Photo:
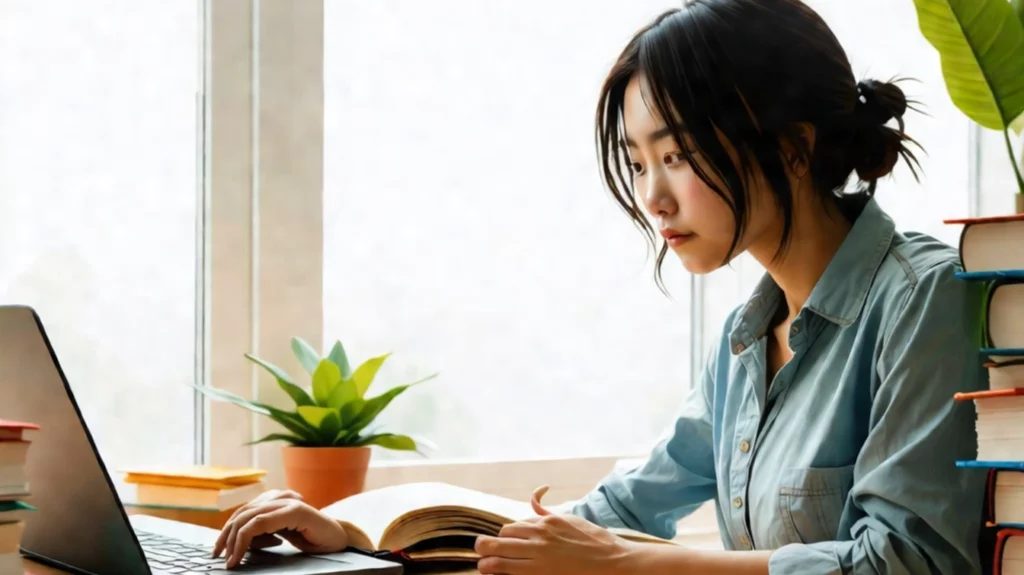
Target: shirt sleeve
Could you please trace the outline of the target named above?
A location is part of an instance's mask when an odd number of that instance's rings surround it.
[[[878,373],[868,434],[854,467],[854,481],[846,509],[857,517],[849,533],[840,533],[840,541],[787,545],[775,551],[769,562],[770,574],[963,574],[980,572],[978,545],[985,480],[984,472],[956,467],[954,461],[976,458],[973,404],[953,401],[954,392],[977,390],[985,385],[975,332],[980,308],[980,291],[973,284],[954,278],[955,265],[942,263],[919,275],[884,342],[876,368]]]
[[[714,361],[710,358],[705,367],[701,381],[691,390],[675,423],[667,436],[656,444],[643,464],[627,473],[614,473],[602,480],[598,486],[572,508],[571,513],[606,527],[625,527],[663,538],[675,537],[677,521],[694,511],[717,493],[712,434],[712,413],[708,396],[714,385]]]

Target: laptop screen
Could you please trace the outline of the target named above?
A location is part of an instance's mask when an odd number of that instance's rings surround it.
[[[26,470],[31,494],[24,500],[37,508],[26,522],[22,543],[23,551],[29,556],[54,562],[96,575],[139,575],[151,573],[93,443],[37,316],[29,307],[0,307],[0,418],[31,422],[42,428],[32,433]]]

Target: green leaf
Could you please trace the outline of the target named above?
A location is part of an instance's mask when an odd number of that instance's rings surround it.
[[[271,419],[296,435],[303,438],[308,442],[319,442],[319,430],[315,427],[311,425],[297,413],[284,411],[265,404],[253,402],[257,405],[267,410]]]
[[[269,411],[258,403],[252,402],[230,392],[209,386],[193,384],[189,384],[194,388],[206,395],[212,399],[225,402],[232,403],[256,413],[263,415],[269,415]]]
[[[320,436],[325,445],[332,445],[337,435],[342,431],[341,420],[338,412],[335,410],[323,418],[320,427]]]
[[[341,380],[341,374],[338,366],[328,359],[323,359],[315,368],[312,379],[313,397],[317,405],[322,406],[327,406],[331,393],[334,388]]]
[[[358,446],[377,445],[388,449],[404,451],[417,451],[417,446],[416,441],[409,436],[386,433],[368,436],[362,439],[357,444]]]
[[[291,341],[291,346],[294,354],[300,363],[307,372],[312,375],[322,361],[319,354],[305,341],[298,337],[293,337]]]
[[[348,429],[349,425],[354,422],[365,406],[367,402],[361,398],[356,398],[342,405],[340,412],[343,428]]]
[[[381,395],[365,401],[365,404],[359,413],[351,423],[346,422],[344,427],[351,433],[356,433],[364,428],[372,422],[391,402],[396,397],[411,387],[419,384],[436,376],[436,374],[412,383],[394,387]]]
[[[310,425],[318,430],[320,430],[325,418],[332,414],[337,414],[336,410],[327,407],[315,406],[299,406],[297,410],[302,419]]]
[[[1019,133],[1024,122],[1024,28],[1013,7],[1005,0],[914,0],[921,31],[925,37],[939,52],[946,86],[954,104],[973,121],[989,129],[1002,130],[1011,127]]]
[[[313,405],[314,401],[305,390],[295,384],[288,374],[278,367],[253,356],[245,353],[245,357],[264,368],[275,378],[279,385],[292,399],[298,405]]]
[[[336,341],[329,354],[328,358],[338,366],[344,379],[350,378],[352,374],[350,365],[345,351],[341,341]]]
[[[335,409],[339,409],[353,400],[358,398],[354,379],[343,379],[336,384],[328,397],[327,406]]]
[[[1011,0],[1011,4],[1014,8],[1020,22],[1024,27],[1024,0]]]
[[[248,442],[245,445],[251,445],[273,441],[284,441],[293,445],[303,446],[308,442],[304,439],[290,434],[273,433],[256,440]]]
[[[358,396],[363,397],[376,376],[380,368],[386,360],[392,354],[388,353],[368,360],[361,364],[355,371],[352,378],[355,382],[356,390]]]

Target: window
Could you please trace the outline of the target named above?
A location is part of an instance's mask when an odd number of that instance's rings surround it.
[[[194,456],[194,398],[188,383],[194,378],[196,266],[196,98],[198,17],[195,3],[152,0],[22,0],[0,4],[0,204],[0,246],[4,246],[0,277],[0,302],[31,304],[40,314],[109,468],[152,463],[190,463]]]
[[[359,358],[394,351],[380,377],[384,386],[439,370],[441,376],[395,401],[385,423],[426,436],[439,446],[434,457],[503,459],[644,453],[671,421],[690,384],[689,280],[679,266],[665,265],[671,300],[657,291],[642,238],[601,185],[593,141],[593,122],[600,83],[634,30],[677,2],[664,0],[483,3],[469,0],[424,3],[409,1],[325,2],[324,46],[324,339],[349,341],[349,353]]]

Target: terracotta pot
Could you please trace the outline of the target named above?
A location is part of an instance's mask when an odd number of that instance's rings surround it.
[[[340,500],[363,491],[371,454],[370,447],[304,447],[284,446],[282,451],[286,482],[288,488],[301,494],[306,502],[312,506],[319,509]]]

